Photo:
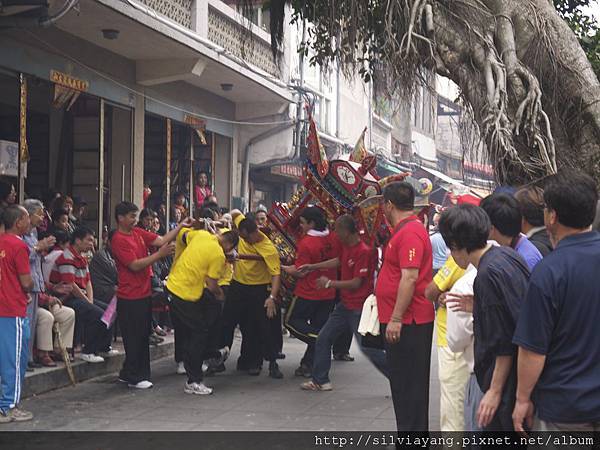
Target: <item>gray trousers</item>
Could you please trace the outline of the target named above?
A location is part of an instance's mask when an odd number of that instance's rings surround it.
[[[594,448],[594,434],[600,433],[600,422],[576,423],[560,423],[543,421],[536,416],[534,420],[533,429],[536,432],[552,432],[557,433],[556,438],[561,438],[558,444],[551,439],[547,445],[533,445],[528,448],[560,449],[564,449],[567,445],[569,449],[590,449]]]
[[[37,320],[38,301],[38,297],[39,293],[35,292],[31,292],[31,302],[27,306],[27,316],[29,320],[30,330],[30,337],[28,345],[28,361],[33,363],[33,348],[36,334]]]
[[[476,377],[474,373],[471,373],[466,386],[464,402],[464,417],[465,431],[477,432],[482,430],[477,423],[477,412],[480,403],[484,395],[479,386]]]

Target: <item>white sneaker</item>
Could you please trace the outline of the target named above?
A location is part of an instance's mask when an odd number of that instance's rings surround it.
[[[106,352],[102,352],[99,354],[103,357],[110,357],[115,356],[120,354],[122,353],[118,350],[111,348]]]
[[[207,363],[203,363],[202,366],[202,371],[205,372],[207,371],[209,366],[208,365]]]
[[[205,395],[209,395],[213,393],[213,389],[204,385],[203,383],[187,383],[187,381],[184,387],[184,392],[188,394]]]
[[[84,361],[91,363],[101,363],[105,361],[103,357],[93,354],[80,354],[79,358]]]
[[[133,383],[128,384],[128,387],[132,388],[141,389],[148,389],[153,387],[153,383],[147,380],[142,380],[144,381],[141,381],[136,384],[131,384]]]
[[[177,363],[176,374],[182,375],[186,374],[186,370],[183,362],[179,362]]]

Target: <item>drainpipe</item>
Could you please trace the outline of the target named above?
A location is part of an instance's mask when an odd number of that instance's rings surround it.
[[[301,140],[303,108],[303,96],[302,94],[304,86],[304,52],[301,52],[299,58],[299,88],[297,92],[298,97],[297,102],[296,115],[295,144],[294,159],[299,158],[300,154]],[[302,37],[302,45],[306,40],[306,20],[303,20]]]
[[[242,197],[245,202],[245,207],[249,207],[249,179],[250,161],[249,159],[250,149],[253,145],[290,128],[295,125],[292,121],[291,123],[278,126],[268,130],[250,139],[246,145],[244,151],[244,166],[242,176]]]

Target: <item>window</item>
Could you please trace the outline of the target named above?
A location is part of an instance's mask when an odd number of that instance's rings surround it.
[[[256,4],[244,7],[243,2],[239,1],[226,1],[229,5],[236,9],[239,14],[243,16],[255,25],[259,27],[268,33],[270,33],[270,9],[268,5]]]

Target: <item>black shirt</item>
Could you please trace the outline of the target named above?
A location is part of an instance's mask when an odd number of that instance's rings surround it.
[[[495,365],[495,359],[499,356],[516,356],[516,347],[512,342],[521,304],[525,298],[530,272],[525,262],[517,252],[508,247],[492,247],[481,258],[474,284],[474,366],[474,371],[481,389],[484,393],[489,389]],[[514,370],[517,362],[513,362],[513,376]]]
[[[529,237],[529,241],[539,250],[543,257],[547,256],[553,249],[549,236],[546,229],[542,229],[534,233]]]
[[[109,303],[116,292],[118,281],[118,275],[115,262],[108,250],[105,248],[96,252],[90,263],[89,267],[92,285],[95,299],[105,303]]]

